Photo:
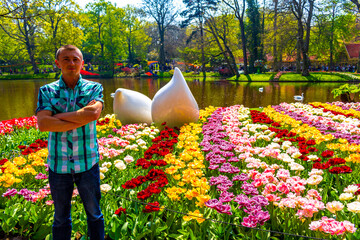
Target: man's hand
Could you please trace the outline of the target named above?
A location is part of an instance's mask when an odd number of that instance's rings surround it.
[[[94,100],[92,100],[84,107],[76,111],[72,112],[61,113],[54,115],[54,117],[63,120],[84,125],[92,121],[93,121],[97,120],[100,116],[103,104],[102,102]]]
[[[86,124],[75,123],[67,121],[62,120],[52,116],[52,112],[48,110],[42,110],[37,113],[37,122],[39,130],[43,132],[44,131],[59,132],[63,132],[75,129],[76,129]]]
[[[85,125],[92,121],[94,121],[98,119],[101,113],[102,107],[102,102],[96,101],[97,100],[92,100],[84,107],[76,111],[72,112],[61,113],[53,115],[51,111],[46,110],[40,111],[37,114],[38,122],[38,126],[40,131],[63,132],[75,129]]]

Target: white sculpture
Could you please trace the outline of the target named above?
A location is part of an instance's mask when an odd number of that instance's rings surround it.
[[[198,105],[187,84],[180,70],[176,66],[172,80],[168,83],[156,93],[152,101],[151,110],[151,114],[153,122],[157,125],[161,125],[165,121],[167,126],[172,127],[176,126],[181,127],[184,123],[197,122],[199,118],[199,110]]]
[[[116,115],[117,119],[119,119],[123,125],[129,124],[140,123],[147,123],[149,126],[152,122],[151,111],[151,105],[152,103],[150,98],[143,94],[138,92],[122,88],[118,88],[115,93],[114,96],[113,106],[113,110]]]

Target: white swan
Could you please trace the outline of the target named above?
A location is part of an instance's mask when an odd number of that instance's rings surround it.
[[[187,84],[180,70],[176,67],[172,78],[170,82],[169,82],[156,93],[152,101],[151,110],[152,119],[155,124],[159,125],[165,122],[167,126],[172,127],[176,126],[181,127],[184,123],[197,122],[199,118],[199,110],[198,105]]]
[[[302,93],[300,97],[300,95],[295,95],[294,98],[295,101],[303,101],[304,97],[304,93]]]

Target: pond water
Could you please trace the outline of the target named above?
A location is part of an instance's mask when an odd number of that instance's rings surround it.
[[[294,102],[294,95],[300,95],[304,92],[304,103],[316,101],[323,102],[331,102],[339,99],[334,99],[331,93],[332,89],[337,88],[344,83],[330,83],[324,82],[320,83],[298,82],[294,83],[254,82],[249,83],[247,82],[229,82],[224,80],[203,82],[196,79],[192,81],[188,81],[188,85],[196,100],[200,109],[204,108],[211,105],[224,107],[234,105],[243,105],[250,108],[259,107],[265,107],[269,105],[276,105],[282,102]],[[0,120],[5,120],[15,118],[33,116],[36,108],[38,92],[39,88],[43,85],[54,81],[54,79],[35,79],[30,80],[0,80],[0,102],[3,106],[0,112]],[[171,79],[116,78],[111,79],[93,79],[93,81],[100,82],[104,88],[104,94],[105,108],[101,115],[113,113],[113,100],[110,95],[118,88],[126,88],[140,92],[152,99],[156,92],[167,83]],[[263,88],[263,92],[259,92],[259,88]]]

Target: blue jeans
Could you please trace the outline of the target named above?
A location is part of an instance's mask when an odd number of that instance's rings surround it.
[[[75,182],[78,189],[79,194],[81,198],[87,215],[88,233],[91,240],[104,239],[104,222],[103,215],[101,212],[99,202],[101,197],[100,184],[100,178],[99,165],[97,164],[86,172],[70,174],[59,174],[55,173],[49,169],[49,181],[51,193],[54,203],[55,210],[53,226],[52,225],[53,237],[54,240],[70,240],[71,238],[72,225],[71,220],[71,201]]]

